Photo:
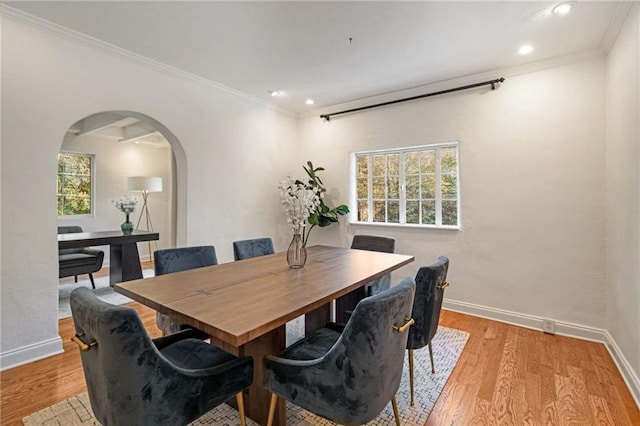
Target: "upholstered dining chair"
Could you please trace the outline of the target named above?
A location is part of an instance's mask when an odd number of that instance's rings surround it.
[[[406,330],[413,322],[410,315],[416,285],[412,277],[407,277],[394,287],[359,302],[348,322],[342,327],[336,324],[330,324],[287,348],[277,356],[268,355],[263,360],[264,385],[272,394],[268,425],[272,425],[278,396],[311,412],[342,425],[360,425],[374,419],[391,400],[397,425],[400,425],[395,395],[401,380],[404,355],[408,334]]]
[[[88,248],[73,248],[69,249],[59,249],[59,278],[74,276],[75,283],[77,280],[77,276],[83,274],[88,274],[93,288],[95,289],[95,283],[93,273],[98,271],[102,268],[104,257],[104,251]],[[57,230],[58,234],[75,233],[80,233],[84,232],[81,226],[58,226]]]
[[[194,246],[192,247],[187,247],[158,250],[154,252],[154,268],[156,276],[215,265],[218,264],[214,246]],[[189,327],[170,317],[157,311],[156,315],[157,327],[165,334],[172,334]],[[201,333],[203,339],[209,338],[203,333]]]
[[[242,391],[251,385],[253,377],[253,361],[251,357],[238,357],[192,337],[194,330],[184,330],[176,334],[153,340],[149,337],[136,311],[129,307],[112,305],[97,298],[90,289],[82,287],[74,290],[69,298],[76,333],[72,340],[78,344],[90,401],[96,419],[103,425],[186,425],[235,395],[240,413],[241,424],[245,425],[244,406]]]
[[[395,247],[395,239],[390,237],[371,235],[355,235],[352,241],[351,248],[365,250],[390,253],[394,253]],[[367,297],[389,288],[391,283],[391,273],[368,283],[366,291]]]
[[[272,240],[271,238],[266,237],[264,238],[260,238],[237,241],[233,242],[234,257],[235,261],[256,257],[272,254],[275,252]]]
[[[416,274],[416,291],[412,313],[415,323],[409,330],[407,345],[409,360],[411,397],[411,405],[414,406],[414,350],[428,346],[431,364],[432,373],[435,373],[433,354],[431,341],[437,331],[443,299],[444,289],[450,284],[446,281],[449,264],[449,259],[441,255],[433,265],[421,267]]]

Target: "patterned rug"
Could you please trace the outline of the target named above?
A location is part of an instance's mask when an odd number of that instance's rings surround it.
[[[87,275],[83,275],[86,279],[77,281],[78,283],[70,282],[72,283],[64,282],[70,280],[66,279],[59,286],[59,302],[58,319],[71,317],[71,312],[69,302],[70,294],[75,288],[84,287],[92,288],[91,283]],[[109,284],[109,276],[94,278],[96,287],[94,292],[100,299],[113,304],[119,305],[131,302],[132,300],[121,294],[116,292]],[[146,278],[154,276],[154,270],[147,269],[143,271],[143,277]]]
[[[406,355],[402,379],[397,397],[402,426],[423,426],[457,362],[469,336],[467,332],[440,326],[432,342],[436,372],[432,375],[427,347],[414,351],[415,383],[415,407],[410,407],[410,397],[408,363]],[[100,425],[93,416],[87,393],[83,393],[23,418],[24,426],[54,426]],[[192,426],[214,425],[218,426],[239,425],[238,412],[226,404],[222,404],[192,423]],[[298,426],[334,425],[336,424],[314,415],[287,402],[287,426]],[[368,424],[374,426],[393,425],[395,420],[390,402],[383,412]],[[297,324],[288,328],[288,334],[299,332],[304,329]],[[247,425],[258,426],[251,419],[247,419]]]

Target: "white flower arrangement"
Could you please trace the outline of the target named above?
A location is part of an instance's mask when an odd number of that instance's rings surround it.
[[[303,183],[289,178],[281,182],[279,186],[281,197],[282,205],[287,217],[287,222],[295,233],[303,233],[307,218],[317,209],[320,204],[320,199],[322,195],[311,189],[307,189]]]
[[[135,198],[131,197],[128,195],[124,199],[114,200],[111,201],[115,203],[115,207],[119,210],[128,215],[135,211],[136,208],[139,201]]]

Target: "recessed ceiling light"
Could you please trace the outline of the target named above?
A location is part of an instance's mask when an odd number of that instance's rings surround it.
[[[526,44],[528,45],[524,45],[519,48],[518,53],[522,55],[526,55],[532,52],[533,50],[533,46]]]
[[[285,95],[286,94],[282,91],[276,90],[271,90],[267,92],[273,97],[281,97]]]
[[[315,102],[311,99],[308,99],[304,102],[308,105],[313,105],[314,103]]]
[[[573,7],[575,2],[571,1],[567,2],[564,2],[557,5],[552,9],[553,13],[561,15],[565,15],[569,13]]]

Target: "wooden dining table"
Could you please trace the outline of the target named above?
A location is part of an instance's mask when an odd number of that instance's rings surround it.
[[[115,290],[139,302],[209,334],[213,344],[239,356],[252,356],[254,360],[254,381],[244,395],[246,414],[261,425],[266,425],[271,394],[263,386],[262,358],[268,354],[279,354],[286,346],[286,323],[304,314],[306,335],[324,326],[330,319],[330,305],[333,300],[362,288],[365,284],[413,261],[414,256],[323,246],[307,247],[307,262],[302,269],[289,269],[285,252],[117,284]],[[279,398],[274,425],[286,425],[285,401]]]

